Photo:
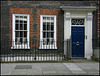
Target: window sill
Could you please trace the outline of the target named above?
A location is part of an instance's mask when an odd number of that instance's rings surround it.
[[[57,47],[51,46],[53,47],[47,46],[42,46],[38,48],[41,49],[57,49]]]
[[[30,47],[11,47],[11,49],[30,49]]]

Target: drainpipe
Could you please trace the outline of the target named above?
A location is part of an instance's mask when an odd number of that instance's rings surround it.
[[[92,41],[93,45],[92,49],[93,47],[93,52],[92,56],[94,57],[94,43],[97,38],[97,36],[95,40],[93,37]],[[98,4],[99,0],[95,0],[96,2],[95,1],[96,5],[97,11],[98,9]],[[98,37],[98,18],[97,20],[97,26],[96,33]],[[97,19],[98,17],[98,10],[97,12]]]

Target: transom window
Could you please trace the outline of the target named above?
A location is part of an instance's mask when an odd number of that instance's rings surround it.
[[[84,25],[84,19],[72,19],[71,21],[71,25]]]
[[[18,49],[25,49],[29,48],[29,15],[21,14],[13,14],[13,41],[12,39],[13,43],[12,41],[13,46],[12,44],[13,48]]]
[[[55,15],[51,16],[53,15],[41,15],[41,40],[40,40],[42,47],[40,48],[47,49],[55,49],[56,45],[56,16]]]

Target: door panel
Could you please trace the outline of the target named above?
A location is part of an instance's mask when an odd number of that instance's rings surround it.
[[[72,58],[83,58],[84,56],[84,27],[71,27],[71,31],[72,29],[71,33],[72,41],[71,39],[72,51]]]

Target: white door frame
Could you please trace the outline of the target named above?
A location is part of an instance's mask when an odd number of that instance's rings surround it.
[[[87,9],[86,7],[86,9],[82,7],[82,8],[77,9],[79,8],[75,9],[77,8],[72,8],[68,9],[70,8],[66,9],[68,8],[64,9],[66,8],[62,9],[64,10],[64,41],[68,41],[66,40],[71,38],[71,25],[72,27],[71,23],[71,19],[74,18],[81,18],[85,19],[84,23],[85,21],[84,25],[85,33],[84,31],[85,37],[85,38],[84,42],[85,40],[84,44],[85,42],[84,48],[85,46],[84,51],[84,58],[91,59],[92,53],[92,49],[93,51],[92,46],[92,20],[93,22],[92,18],[93,20],[92,16],[93,18],[92,11],[96,9],[92,8],[94,9],[88,9],[90,8]],[[64,53],[66,57],[67,53],[67,48],[65,47],[67,47],[65,43],[64,44]]]

